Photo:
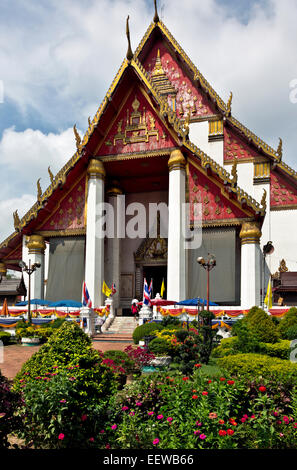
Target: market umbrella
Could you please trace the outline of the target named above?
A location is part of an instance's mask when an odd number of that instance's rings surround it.
[[[194,306],[203,305],[207,305],[207,300],[197,297],[198,298],[188,299],[175,303],[178,305]],[[217,306],[219,305],[215,303],[210,301],[209,304],[211,306]]]
[[[5,316],[5,317],[9,315],[7,303],[7,299],[5,298],[4,300],[2,309],[0,313],[0,316]]]
[[[71,307],[80,308],[82,307],[82,303],[77,301],[66,299],[68,300],[62,300],[55,302],[50,302],[50,306],[53,307]]]
[[[52,302],[51,302],[47,300],[41,299],[31,299],[30,302],[31,305],[35,305],[46,306],[50,305],[50,307]],[[16,306],[24,306],[28,305],[28,301],[21,301],[14,305]]]

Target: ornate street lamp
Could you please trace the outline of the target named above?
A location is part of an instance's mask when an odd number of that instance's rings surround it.
[[[262,308],[264,308],[265,292],[265,260],[267,255],[271,255],[274,251],[274,247],[273,246],[272,241],[268,241],[266,245],[263,246],[263,262],[262,275],[263,279],[262,284],[262,295],[261,304]]]
[[[40,268],[41,264],[37,262],[38,263],[34,263],[31,267],[31,260],[29,260],[29,266],[27,266],[25,262],[20,260],[19,265],[24,273],[24,270],[28,275],[29,276],[28,289],[28,323],[30,324],[32,323],[31,312],[31,277],[32,273],[36,271],[37,268]]]
[[[199,264],[204,267],[203,268],[207,270],[207,309],[209,312],[209,273],[216,265],[216,260],[214,255],[208,253],[208,259],[206,260],[202,257],[198,257],[197,260],[198,264]]]

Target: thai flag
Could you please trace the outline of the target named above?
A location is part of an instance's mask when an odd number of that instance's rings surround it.
[[[149,287],[145,278],[144,279],[144,283],[143,300],[143,304],[146,305],[150,306],[151,304],[151,300],[152,284],[152,280]]]
[[[111,289],[112,291],[112,295],[114,295],[117,291],[116,292],[116,287],[115,283],[112,283]]]
[[[91,308],[92,306],[92,302],[86,286],[86,284],[84,281],[83,286],[83,305],[88,307]]]

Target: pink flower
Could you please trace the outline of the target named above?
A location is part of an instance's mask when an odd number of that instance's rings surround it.
[[[194,435],[200,434],[200,431],[199,430],[195,430],[194,433]]]
[[[58,437],[59,440],[63,440],[65,436],[64,435],[63,433],[60,433]]]
[[[84,421],[88,420],[87,419],[87,415],[85,414],[84,414],[81,416],[81,420]]]
[[[168,417],[167,420],[169,423],[172,422],[173,418],[172,417]]]
[[[136,402],[136,406],[140,407],[141,405],[142,407],[142,403],[140,402]]]
[[[104,434],[105,432],[106,431],[102,430],[101,429],[100,434]]]
[[[202,434],[199,436],[201,440],[204,440],[206,437],[206,435],[204,434]]]
[[[94,438],[92,436],[89,440],[90,442],[94,442]]]
[[[153,445],[157,445],[159,443],[159,439],[157,438],[153,440]]]
[[[154,412],[153,411],[149,411],[148,414],[150,416],[154,415]]]
[[[201,422],[197,421],[196,420],[196,424],[195,422],[196,426],[200,427],[202,424]]]
[[[129,415],[134,416],[135,414],[134,410],[133,412],[132,410],[129,414]]]
[[[67,400],[64,399],[60,400],[60,403],[66,403],[66,401]]]
[[[117,425],[115,424],[111,426],[112,431],[113,430],[117,429]]]
[[[284,437],[284,434],[282,433],[279,434],[280,437]]]
[[[163,415],[161,414],[157,416],[158,421],[159,420],[163,419]]]
[[[122,409],[122,411],[125,411],[129,409],[129,407],[127,406],[123,406]]]

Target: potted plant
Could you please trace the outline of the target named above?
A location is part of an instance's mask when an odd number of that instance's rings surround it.
[[[40,343],[40,338],[37,330],[33,326],[29,326],[27,327],[22,327],[17,329],[16,332],[16,336],[20,339],[22,344],[27,346],[36,345]]]

